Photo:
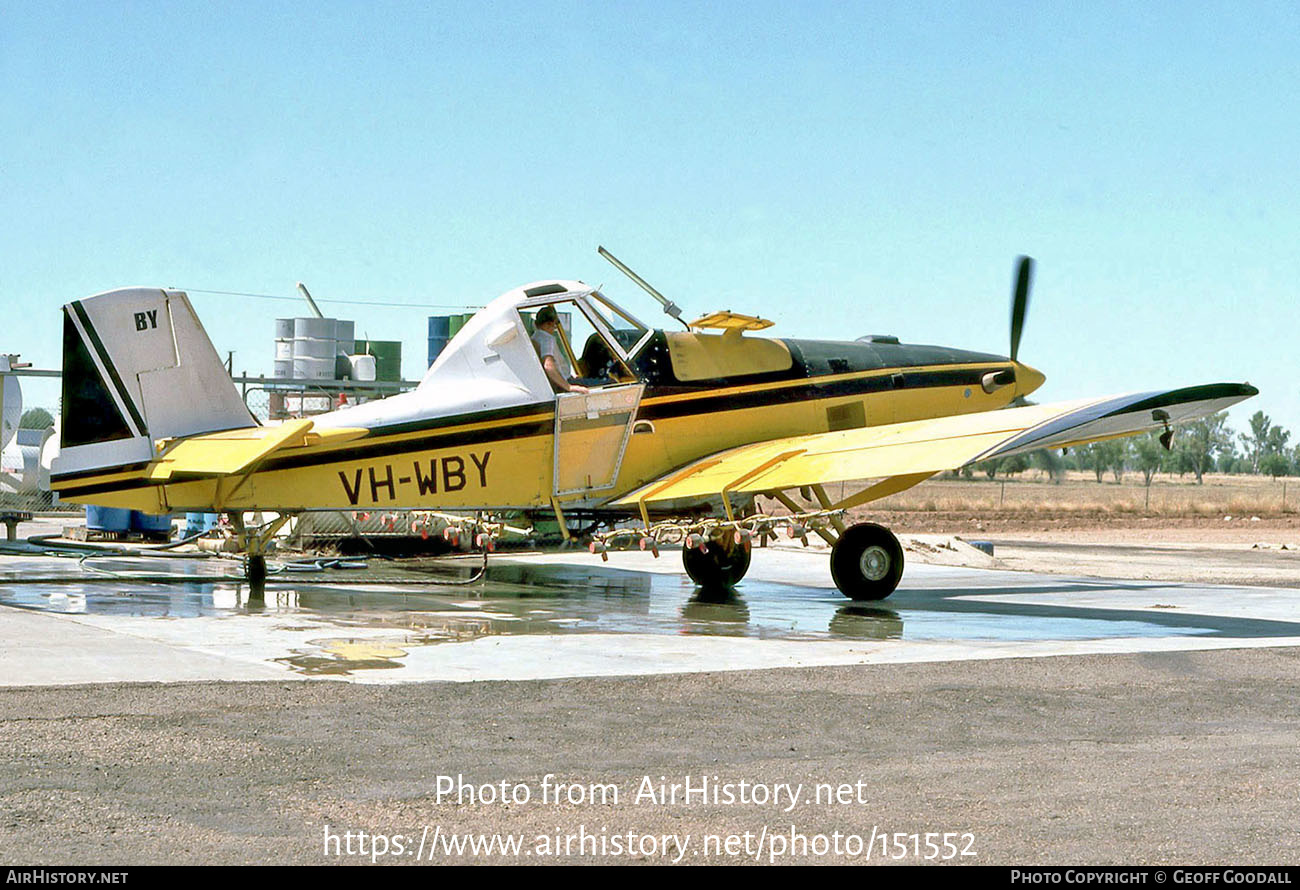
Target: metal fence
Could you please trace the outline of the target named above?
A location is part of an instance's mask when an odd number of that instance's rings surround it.
[[[301,418],[325,413],[347,404],[357,404],[414,389],[419,383],[413,381],[385,381],[362,382],[347,380],[302,380],[245,376],[232,377],[251,413],[261,422]]]
[[[322,414],[345,404],[358,404],[413,389],[418,382],[400,381],[303,380],[244,375],[231,377],[250,412],[261,424]],[[41,468],[22,467],[17,456],[0,470],[0,512],[41,512],[52,511],[76,513],[82,509],[79,505],[59,504],[49,491],[48,464]],[[61,371],[23,367],[15,367],[3,374],[20,377],[61,379]],[[355,520],[341,516],[335,523],[325,522],[322,534],[349,534],[356,530]],[[410,526],[410,517],[402,517],[396,521],[381,523],[385,526]],[[51,407],[26,405],[27,408],[43,407],[57,417],[60,408],[57,404]],[[364,531],[381,533],[392,529],[367,527]],[[17,455],[17,438],[11,446]]]

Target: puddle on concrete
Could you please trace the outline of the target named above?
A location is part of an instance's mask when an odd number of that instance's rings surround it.
[[[370,639],[328,639],[310,641],[313,650],[294,650],[296,655],[275,659],[302,673],[310,675],[348,676],[357,671],[401,668],[402,664],[398,659],[404,658],[412,644],[407,643],[403,646],[390,641]]]
[[[602,567],[513,564],[491,566],[488,581],[472,586],[445,585],[431,571],[402,573],[401,566],[381,564],[385,576],[419,581],[403,586],[376,580],[354,585],[306,578],[271,585],[262,600],[250,600],[247,586],[227,581],[159,584],[106,580],[0,585],[0,604],[45,611],[176,620],[197,617],[276,621],[275,630],[311,633],[315,642],[305,642],[283,661],[309,674],[399,668],[408,647],[462,643],[491,636],[529,634],[638,633],[812,640],[1071,641],[1127,637],[1202,636],[1216,638],[1300,636],[1300,623],[1199,615],[1186,610],[1104,609],[972,601],[970,596],[1003,593],[1084,593],[1149,591],[1150,602],[1159,603],[1164,585],[1029,576],[1013,589],[990,586],[959,589],[907,586],[882,603],[851,603],[829,587],[807,587],[746,579],[735,592],[714,593],[698,590],[682,575],[640,573]],[[347,580],[357,580],[362,572],[348,572]]]

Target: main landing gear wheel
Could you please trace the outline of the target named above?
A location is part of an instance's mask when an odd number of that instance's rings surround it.
[[[903,549],[897,539],[887,528],[871,523],[860,523],[846,529],[832,548],[830,563],[832,576],[837,587],[844,595],[854,600],[880,600],[889,596],[896,588],[902,576],[904,565]]]
[[[250,586],[256,589],[260,589],[264,587],[267,576],[267,567],[265,557],[260,555],[251,555],[247,557],[246,573]]]
[[[749,544],[739,544],[727,547],[715,540],[710,540],[704,552],[695,547],[684,547],[682,551],[684,568],[691,579],[702,588],[709,589],[730,588],[743,578],[749,568],[751,557],[751,548]]]

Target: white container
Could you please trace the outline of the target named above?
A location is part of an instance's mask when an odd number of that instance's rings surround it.
[[[337,342],[332,339],[296,338],[293,342],[292,358],[333,358],[337,352]]]
[[[351,341],[355,339],[354,332],[356,327],[353,320],[335,320],[335,329],[334,338],[340,341]]]
[[[298,379],[311,380],[330,380],[334,379],[335,362],[333,357],[327,358],[303,357],[294,356],[293,363],[294,377]]]
[[[332,340],[336,338],[336,320],[331,318],[300,317],[294,319],[294,339],[310,338],[315,339],[327,339]]]
[[[373,355],[350,355],[349,359],[352,369],[352,377],[353,381],[372,382],[376,380],[376,361]]]

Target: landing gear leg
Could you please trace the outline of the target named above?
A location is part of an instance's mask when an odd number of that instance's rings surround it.
[[[259,528],[254,529],[246,528],[241,512],[232,512],[228,514],[241,546],[246,556],[245,569],[250,589],[250,601],[261,601],[264,595],[265,582],[268,574],[265,554],[273,536],[289,519],[289,514],[283,514],[277,519]]]
[[[249,583],[255,587],[263,587],[267,577],[267,568],[265,556],[259,555],[250,555],[247,559],[246,572]]]
[[[837,587],[845,596],[855,600],[880,600],[886,598],[895,590],[902,576],[904,565],[903,550],[896,537],[885,527],[871,523],[861,523],[846,528],[832,548],[830,564],[832,576]]]
[[[715,537],[710,539],[703,551],[696,547],[684,547],[682,551],[684,568],[689,576],[698,586],[708,589],[731,588],[742,579],[749,568],[751,557],[751,546],[749,542],[737,544],[732,541],[725,542]]]

